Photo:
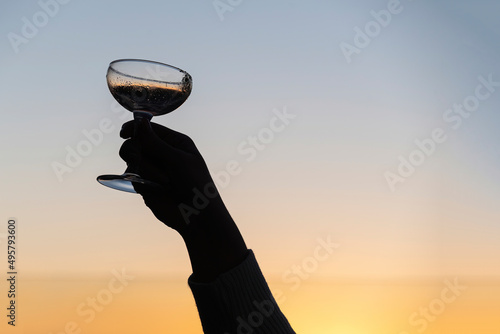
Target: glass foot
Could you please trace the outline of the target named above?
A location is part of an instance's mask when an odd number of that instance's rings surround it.
[[[138,175],[133,173],[125,173],[121,175],[101,175],[97,177],[97,181],[101,184],[110,188],[122,191],[133,193],[138,193],[134,188],[134,183],[149,186],[157,187],[157,184],[142,178]]]

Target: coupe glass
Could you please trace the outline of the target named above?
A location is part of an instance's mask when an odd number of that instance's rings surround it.
[[[109,89],[114,98],[125,108],[132,112],[136,121],[143,118],[149,121],[154,116],[170,113],[184,103],[191,93],[192,85],[192,78],[188,73],[178,68],[158,62],[136,59],[120,59],[110,63],[106,76]],[[135,173],[127,172],[121,175],[100,175],[96,180],[103,185],[118,190],[135,193],[134,184],[140,184],[154,187],[158,185],[141,177]]]

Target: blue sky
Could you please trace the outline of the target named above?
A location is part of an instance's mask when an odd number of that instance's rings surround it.
[[[156,225],[137,232],[137,221],[150,216],[138,198],[104,189],[95,182],[95,175],[122,172],[125,166],[118,156],[118,129],[127,118],[121,118],[106,87],[105,76],[108,63],[118,58],[142,58],[168,63],[190,72],[194,81],[192,96],[179,110],[154,120],[193,137],[214,173],[223,169],[229,159],[244,162],[236,147],[268,125],[274,109],[287,110],[297,117],[253,162],[243,164],[243,172],[222,192],[252,247],[281,259],[279,249],[285,250],[284,267],[308,251],[308,247],[319,235],[334,234],[341,244],[353,245],[346,255],[342,272],[365,276],[374,272],[371,248],[382,258],[395,247],[402,247],[401,254],[416,257],[415,263],[395,269],[403,260],[394,255],[386,261],[391,274],[409,275],[444,270],[473,274],[482,270],[469,265],[480,258],[492,264],[485,254],[500,254],[500,250],[489,237],[498,233],[498,212],[493,205],[499,194],[499,92],[491,95],[459,130],[451,131],[442,118],[444,111],[473,93],[479,77],[491,74],[500,81],[498,57],[500,51],[498,13],[499,5],[491,1],[401,1],[401,11],[348,63],[340,48],[342,42],[354,44],[354,27],[364,28],[373,18],[371,11],[386,10],[389,1],[334,2],[330,1],[243,1],[220,18],[211,1],[137,1],[107,2],[72,0],[59,8],[27,43],[19,45],[17,54],[9,39],[9,32],[21,36],[25,18],[32,23],[42,8],[36,1],[2,2],[0,14],[2,115],[1,130],[2,174],[7,175],[2,188],[2,214],[24,220],[31,254],[54,259],[54,270],[66,270],[66,258],[57,251],[68,246],[76,258],[100,270],[113,261],[125,261],[116,254],[129,254],[139,268],[140,255],[133,255],[122,239],[134,242],[146,237],[157,253],[177,250],[179,240]],[[425,138],[436,126],[445,128],[450,139],[392,194],[383,176],[385,171],[397,169],[398,155],[407,155],[415,149],[414,140]],[[51,165],[55,161],[64,163],[68,146],[74,150],[85,137],[81,131],[96,129],[104,117],[110,120],[114,128],[71,173],[66,173],[60,183]],[[417,255],[424,244],[429,250],[449,246],[443,254],[443,265],[434,264],[435,253]],[[101,262],[94,262],[93,251],[81,252],[91,240],[98,245],[94,253],[106,254]],[[466,261],[460,242],[478,250]],[[171,270],[187,270],[181,259]],[[40,235],[50,241],[41,251]],[[34,261],[29,266],[35,272],[41,268]],[[78,271],[77,263],[67,269]],[[351,267],[354,258],[361,265]],[[458,216],[465,221],[453,223]]]

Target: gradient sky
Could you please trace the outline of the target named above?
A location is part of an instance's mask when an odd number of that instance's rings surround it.
[[[409,298],[401,311],[396,290],[372,292],[394,300],[384,316],[365,312],[356,318],[320,319],[321,311],[309,315],[301,307],[342,311],[334,300],[358,300],[340,285],[355,282],[432,280],[440,290],[442,276],[475,281],[494,281],[490,293],[477,290],[455,315],[455,319],[471,317],[471,324],[489,322],[488,313],[473,316],[465,310],[479,305],[486,310],[499,309],[492,296],[499,300],[500,254],[500,131],[500,86],[456,129],[442,118],[448,109],[474,95],[480,76],[500,81],[500,25],[498,18],[500,3],[492,1],[401,1],[401,11],[348,62],[341,49],[341,43],[355,44],[355,28],[374,20],[371,12],[386,9],[390,1],[245,1],[219,16],[212,1],[134,1],[106,2],[73,0],[59,7],[53,17],[16,48],[9,39],[12,33],[22,36],[26,20],[32,23],[42,9],[37,1],[4,1],[0,6],[2,121],[0,125],[3,180],[0,195],[1,239],[9,216],[19,220],[20,255],[19,263],[32,295],[26,302],[31,308],[47,298],[42,292],[63,278],[98,277],[105,283],[113,269],[125,268],[141,282],[165,278],[164,293],[182,287],[184,294],[167,297],[187,306],[176,311],[195,322],[197,314],[185,283],[191,268],[180,238],[154,218],[138,196],[105,189],[94,180],[98,174],[121,173],[126,166],[117,154],[120,146],[119,127],[133,116],[114,103],[104,80],[108,63],[118,58],[142,58],[168,63],[188,71],[194,79],[193,91],[188,101],[173,113],[153,120],[193,137],[214,175],[224,170],[228,161],[237,160],[243,170],[220,189],[228,207],[273,288],[290,291],[284,273],[313,255],[319,239],[330,238],[341,246],[310,275],[284,306],[296,328],[313,333],[367,333],[355,319],[379,319],[381,323],[370,329],[373,334],[405,330],[407,316],[425,302]],[[434,128],[442,128],[447,138],[408,179],[391,190],[383,174],[398,171],[399,155],[408,158],[417,148],[415,140],[429,139]],[[74,149],[86,138],[83,132],[98,128],[102,119],[109,119],[114,129],[71,171],[58,180],[52,166],[54,162],[65,163],[67,147]],[[237,150],[240,145],[269,125],[275,111],[285,110],[296,116],[251,162]],[[69,288],[57,284],[57,309],[76,304],[92,292],[92,284],[83,282]],[[109,313],[87,333],[112,332],[113,314]],[[62,315],[56,319],[46,316],[45,332],[58,331],[68,318]],[[122,297],[124,306],[142,295],[137,287]],[[404,290],[411,296],[437,295],[421,287]],[[452,328],[444,320],[432,329],[441,334]],[[480,333],[498,333],[498,323]],[[322,291],[332,299],[319,301]],[[137,327],[137,320],[131,319],[128,328]],[[370,309],[368,301],[358,312]],[[193,333],[201,332],[195,323]]]

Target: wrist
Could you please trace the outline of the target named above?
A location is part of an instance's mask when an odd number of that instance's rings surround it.
[[[182,236],[189,254],[190,259],[193,272],[192,279],[198,282],[209,282],[214,280],[221,274],[233,268],[244,260],[248,251],[242,236],[232,218],[227,213],[227,216],[220,215],[216,218],[199,221],[186,229]]]

